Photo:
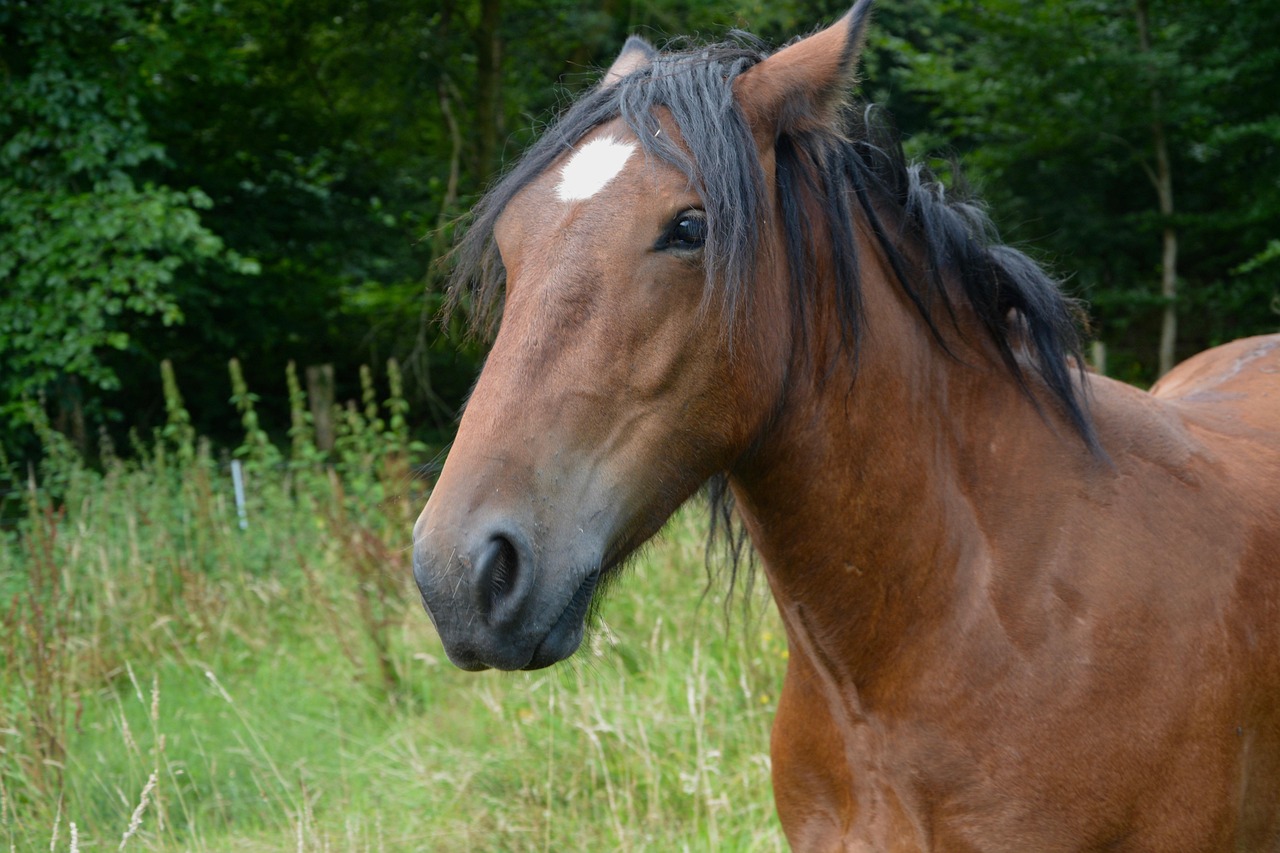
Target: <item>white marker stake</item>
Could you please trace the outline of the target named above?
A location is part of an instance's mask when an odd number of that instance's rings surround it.
[[[245,504],[244,480],[241,460],[237,459],[231,461],[231,469],[233,480],[234,492],[240,529],[247,530],[247,516]]]
[[[562,169],[561,180],[556,189],[558,197],[563,201],[585,200],[599,192],[620,173],[637,147],[631,143],[624,143],[611,138],[599,138],[588,143],[577,151]]]

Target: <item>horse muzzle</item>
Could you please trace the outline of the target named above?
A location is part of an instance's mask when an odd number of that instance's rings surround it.
[[[414,575],[425,607],[440,636],[449,659],[463,670],[528,670],[546,667],[570,656],[580,646],[585,630],[585,621],[600,575],[599,552],[581,541],[566,549],[536,549],[517,525],[499,521],[476,524],[466,531],[430,526],[425,512],[415,539]]]

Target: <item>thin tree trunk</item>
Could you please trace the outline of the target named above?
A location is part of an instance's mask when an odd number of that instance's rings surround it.
[[[1151,96],[1152,118],[1151,129],[1156,161],[1155,171],[1149,174],[1157,193],[1159,209],[1163,223],[1161,266],[1161,294],[1164,300],[1164,307],[1159,348],[1159,373],[1162,377],[1173,367],[1175,360],[1177,329],[1177,261],[1178,253],[1177,232],[1173,220],[1174,208],[1173,183],[1167,142],[1162,116],[1163,112],[1162,95],[1153,79]],[[1151,52],[1149,28],[1148,0],[1134,0],[1140,50],[1144,55]]]
[[[501,85],[502,71],[502,43],[500,35],[501,0],[482,0],[479,24],[475,32],[475,42],[477,53],[477,76],[476,105],[478,134],[476,152],[477,174],[483,179],[497,169],[498,142],[502,133]]]
[[[451,144],[447,182],[438,217],[434,239],[434,253],[437,258],[443,254],[447,247],[444,231],[458,198],[461,168],[461,160],[464,148],[462,132],[453,109],[453,95],[456,90],[449,74],[442,70],[437,81],[437,95],[443,119]],[[452,39],[452,25],[454,6],[452,0],[442,3],[440,28],[438,34],[439,41],[447,43]]]

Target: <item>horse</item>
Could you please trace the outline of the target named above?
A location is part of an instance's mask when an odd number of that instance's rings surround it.
[[[885,122],[850,99],[871,3],[859,0],[840,21],[771,53],[752,40],[660,51],[633,37],[597,84],[574,102],[481,201],[455,252],[454,295],[494,337],[443,470],[414,528],[414,577],[450,660],[464,670],[545,668],[577,650],[598,592],[672,513],[705,486],[746,532],[784,624],[790,653],[771,737],[771,775],[778,816],[789,844],[798,851],[1280,851],[1280,335],[1240,340],[1195,356],[1145,391],[1089,372],[1081,353],[1080,306],[1029,256],[1000,242],[980,207],[947,194],[925,169],[907,163]]]

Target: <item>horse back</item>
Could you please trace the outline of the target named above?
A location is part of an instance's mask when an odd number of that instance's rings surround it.
[[[1219,485],[1229,497],[1235,518],[1222,518],[1222,527],[1238,531],[1239,563],[1235,581],[1237,660],[1254,726],[1239,729],[1246,743],[1242,756],[1241,822],[1237,838],[1250,850],[1275,846],[1280,824],[1280,713],[1273,699],[1280,686],[1280,366],[1280,334],[1246,338],[1200,353],[1172,370],[1151,389],[1151,395],[1174,409],[1227,478]]]
[[[1280,333],[1243,339],[1205,351],[1180,364],[1152,387],[1151,392],[1154,397],[1184,404],[1189,420],[1214,419],[1218,428],[1227,432],[1250,433],[1253,439],[1266,443],[1269,434],[1271,446],[1280,450]],[[1229,429],[1232,421],[1238,423],[1238,430]]]
[[[1178,419],[1199,448],[1205,485],[1201,505],[1205,513],[1216,507],[1222,529],[1234,529],[1240,537],[1242,572],[1260,589],[1272,590],[1270,619],[1273,629],[1280,633],[1280,603],[1272,599],[1280,596],[1280,334],[1245,338],[1201,353],[1175,368],[1152,387],[1150,395]]]

